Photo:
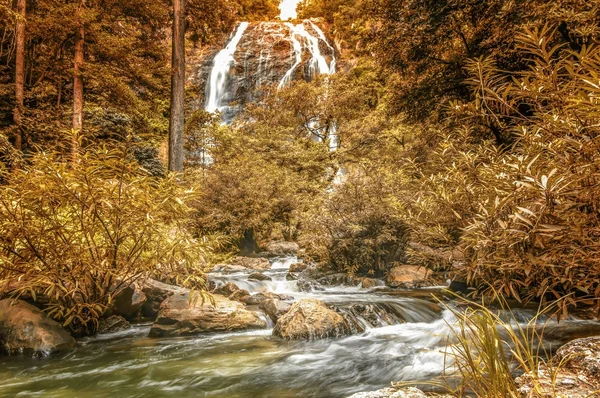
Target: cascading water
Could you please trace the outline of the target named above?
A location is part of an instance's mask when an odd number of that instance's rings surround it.
[[[224,49],[219,52],[214,58],[207,88],[206,102],[205,109],[209,112],[222,111],[227,102],[227,85],[231,72],[232,67],[235,63],[234,55],[238,45],[245,31],[250,24],[247,22],[242,22],[238,27],[233,37],[229,42]]]
[[[305,24],[312,26],[316,26],[310,21],[305,21],[296,25],[288,22],[284,24],[291,30],[291,37],[295,53],[296,61],[283,77],[279,84],[279,89],[290,83],[293,79],[293,74],[302,61],[302,54],[305,49],[312,55],[307,65],[307,74],[309,81],[317,74],[330,74],[331,70],[325,58],[321,53],[319,46],[319,37],[316,37],[307,31]],[[321,38],[332,51],[334,49],[329,44],[320,30]],[[332,52],[333,56],[331,63],[335,71],[335,51]]]
[[[311,80],[318,74],[330,74],[335,72],[336,66],[335,49],[329,42],[321,29],[313,21],[308,20],[295,24],[284,22],[274,22],[240,23],[225,48],[220,51],[209,65],[210,71],[206,74],[200,70],[199,78],[206,82],[204,108],[210,112],[218,111],[222,113],[224,123],[230,123],[246,102],[251,102],[259,97],[261,86],[275,84],[280,88],[297,79]]]
[[[195,336],[154,339],[148,338],[149,325],[137,325],[126,331],[80,340],[78,349],[70,354],[44,360],[0,358],[0,396],[42,396],[63,397],[84,396],[105,397],[120,396],[127,397],[142,396],[146,397],[277,398],[293,397],[328,398],[343,398],[359,391],[375,390],[389,385],[391,381],[438,381],[449,365],[448,347],[451,343],[456,320],[451,311],[441,309],[429,296],[429,292],[409,291],[383,292],[376,289],[337,286],[311,292],[299,292],[295,284],[287,284],[284,290],[298,299],[305,297],[318,298],[333,307],[351,323],[355,334],[341,338],[307,341],[287,341],[271,336],[271,329],[242,332],[209,333]],[[584,330],[587,335],[600,333],[597,322],[566,319],[560,322],[541,320],[545,331],[544,348],[554,347]],[[298,260],[293,257],[271,259],[272,268],[262,272],[276,282],[284,280],[290,265]],[[260,291],[260,285],[247,279],[253,271],[225,275],[210,275],[210,279],[221,278],[221,282],[246,280],[251,290]],[[524,310],[522,316],[526,323],[536,312]]]

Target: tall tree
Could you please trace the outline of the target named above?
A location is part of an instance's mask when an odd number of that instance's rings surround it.
[[[173,0],[172,59],[171,84],[171,100],[169,130],[169,158],[168,167],[170,171],[183,171],[183,145],[184,123],[184,110],[185,100],[184,96],[185,80],[185,0]]]
[[[75,35],[74,60],[73,109],[73,131],[71,147],[72,160],[76,161],[78,154],[78,138],[82,128],[83,116],[83,87],[82,68],[84,60],[84,48],[85,30],[81,14],[85,5],[85,0],[81,0],[78,8],[76,12],[76,21],[77,25]]]
[[[25,69],[25,35],[26,13],[26,0],[17,0],[17,7],[16,32],[15,76],[15,98],[16,102],[13,114],[13,118],[16,129],[14,147],[19,150],[22,150],[23,133],[22,130],[22,118],[24,103],[24,91]]]

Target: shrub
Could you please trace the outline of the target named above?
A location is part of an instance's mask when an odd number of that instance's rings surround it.
[[[600,133],[600,89],[598,79],[600,72],[600,48],[595,44],[584,46],[577,53],[560,46],[551,46],[553,34],[548,28],[532,31],[518,38],[521,50],[532,60],[531,70],[509,76],[495,68],[490,60],[475,60],[470,67],[477,100],[465,107],[473,118],[493,119],[505,131],[516,138],[514,146],[500,156],[489,158],[479,169],[479,184],[490,189],[479,200],[477,213],[466,227],[462,242],[472,255],[465,272],[469,281],[478,286],[483,294],[512,296],[519,300],[555,300],[568,295],[561,303],[563,314],[578,303],[600,305],[600,251],[597,243],[600,224],[600,162],[598,137]]]
[[[43,296],[47,313],[70,328],[76,334],[86,334],[95,332],[98,319],[121,290],[143,276],[152,276],[162,280],[179,282],[197,288],[203,288],[206,247],[198,243],[187,231],[191,211],[186,202],[194,195],[193,191],[183,187],[173,175],[160,179],[153,178],[132,159],[125,150],[100,148],[83,153],[76,164],[63,163],[55,154],[42,153],[35,156],[28,167],[5,175],[6,185],[0,187],[0,292],[10,293],[13,297],[30,296],[35,300]]]
[[[407,226],[398,216],[388,189],[385,176],[369,174],[356,171],[348,174],[342,184],[335,187],[335,191],[327,198],[322,206],[315,206],[313,215],[305,221],[301,242],[309,249],[309,254],[321,261],[328,263],[338,270],[353,273],[382,274],[396,262],[402,259],[407,237]]]

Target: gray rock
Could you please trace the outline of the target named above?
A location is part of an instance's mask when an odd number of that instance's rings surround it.
[[[279,318],[289,312],[290,308],[291,310],[292,303],[280,300],[276,298],[267,299],[260,303],[260,308],[264,310],[266,314],[270,317],[273,322],[277,322]]]
[[[295,263],[290,265],[289,272],[291,272],[296,273],[304,271],[308,268],[308,264],[304,263],[305,262],[301,262],[299,263]]]
[[[111,308],[112,308],[111,314],[118,315],[130,320],[135,319],[139,313],[147,299],[146,295],[141,291],[135,288],[135,286],[131,285],[122,290],[114,297]]]
[[[426,394],[416,388],[409,387],[409,388],[398,389],[393,387],[391,387],[369,392],[362,392],[354,394],[347,398],[429,398]]]
[[[217,294],[229,297],[230,296],[235,292],[241,289],[233,282],[229,282],[216,288],[213,292]]]
[[[548,398],[559,397],[580,398],[597,396],[600,389],[600,336],[573,340],[559,348],[552,359],[553,368],[543,365],[538,370],[536,376],[528,373],[517,378],[516,382],[519,392],[524,396],[530,396]],[[555,374],[553,369],[558,369]],[[539,392],[534,394],[535,389]]]

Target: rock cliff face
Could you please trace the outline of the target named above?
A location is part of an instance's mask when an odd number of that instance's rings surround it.
[[[260,88],[265,85],[275,85],[282,87],[296,79],[312,80],[317,74],[329,74],[335,72],[336,64],[336,51],[321,29],[313,21],[306,20],[295,24],[287,22],[260,22],[252,23],[242,22],[237,26],[224,48],[201,63],[191,78],[200,86],[204,88],[205,109],[211,112],[218,111],[222,112],[224,121],[229,122],[238,113],[245,103],[253,101],[260,95]]]

